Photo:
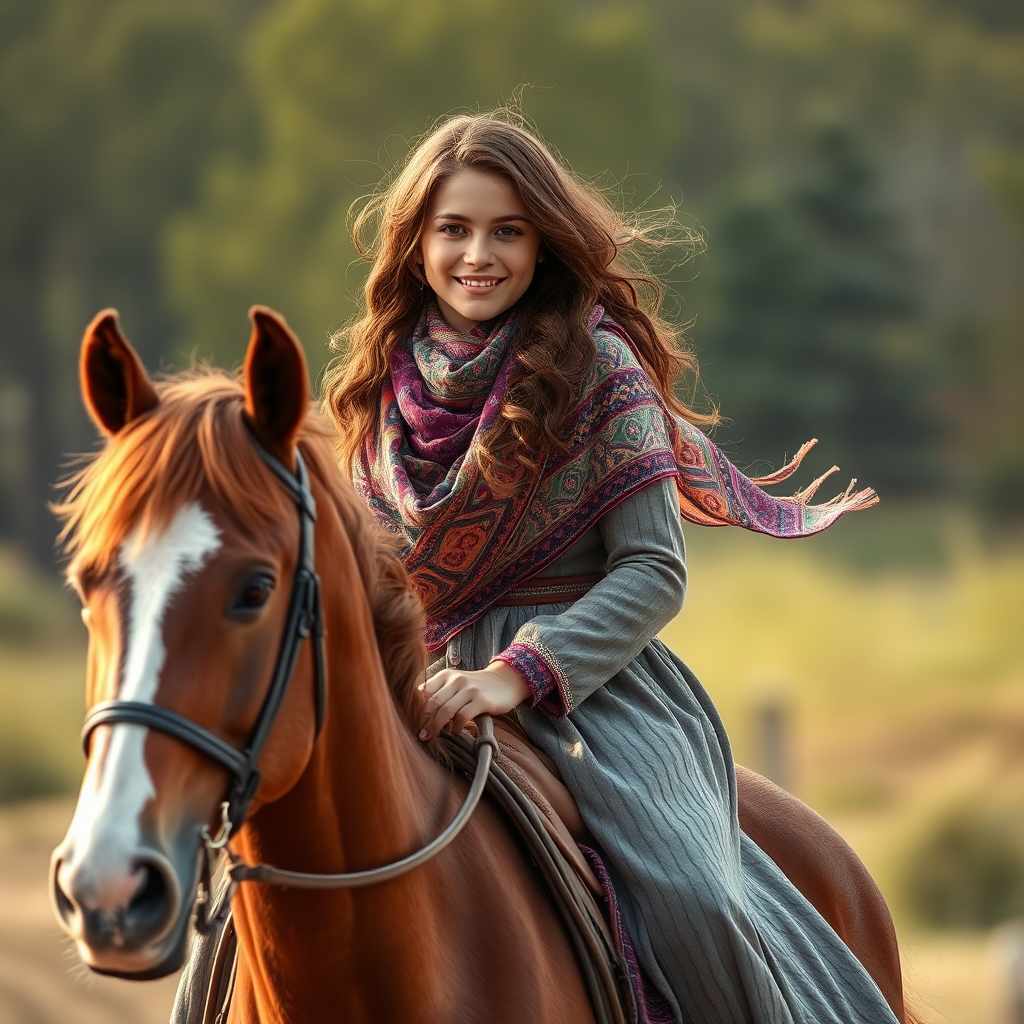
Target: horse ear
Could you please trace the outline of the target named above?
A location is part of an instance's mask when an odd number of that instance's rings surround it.
[[[309,399],[309,379],[303,349],[281,316],[265,306],[253,306],[249,313],[253,328],[245,363],[245,411],[252,427],[263,446],[287,465],[291,465],[296,436],[308,409]]]
[[[128,424],[157,405],[159,398],[147,373],[138,357],[120,331],[115,310],[106,309],[95,317],[84,334],[80,356],[80,378],[83,400],[90,415],[104,433],[113,437]]]

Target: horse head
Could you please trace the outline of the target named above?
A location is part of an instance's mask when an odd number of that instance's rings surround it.
[[[301,349],[281,317],[255,306],[243,384],[218,372],[192,373],[155,386],[120,331],[112,310],[97,315],[83,338],[80,367],[84,404],[107,440],[104,448],[77,476],[59,509],[72,558],[67,577],[79,595],[89,634],[87,704],[96,712],[86,733],[86,768],[74,818],[51,864],[51,897],[59,920],[92,970],[135,978],[159,977],[180,967],[205,857],[202,840],[222,830],[222,806],[236,787],[231,751],[245,750],[267,701],[292,605],[304,523],[288,490],[267,466],[276,462],[285,477],[300,471],[299,441],[308,439],[309,378]],[[280,694],[278,718],[258,759],[260,775],[249,777],[250,812],[293,788],[310,760],[317,729],[314,660],[307,643],[298,650],[294,682]],[[228,751],[220,759],[167,724],[181,719],[209,737],[209,749]],[[323,462],[329,442],[323,437],[311,439]]]

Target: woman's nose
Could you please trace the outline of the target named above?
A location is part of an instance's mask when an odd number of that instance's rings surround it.
[[[468,243],[463,258],[466,263],[476,267],[485,266],[493,261],[493,254],[488,238],[471,238]]]

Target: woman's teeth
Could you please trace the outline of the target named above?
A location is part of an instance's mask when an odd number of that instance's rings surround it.
[[[491,287],[497,284],[502,280],[501,278],[479,279],[458,278],[460,284],[470,288],[484,288]]]

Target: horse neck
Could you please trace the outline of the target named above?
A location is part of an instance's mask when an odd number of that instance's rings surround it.
[[[399,713],[383,672],[371,612],[351,546],[332,504],[318,493],[317,562],[323,582],[327,651],[327,708],[322,730],[305,773],[284,798],[262,807],[239,836],[238,851],[244,859],[312,873],[341,873],[384,865],[411,853],[435,835],[451,815],[452,782],[412,735]],[[278,1019],[312,1019],[326,1005],[334,1017],[347,1001],[359,1001],[358,951],[375,942],[375,928],[393,929],[395,920],[408,920],[409,903],[419,901],[415,888],[423,882],[409,877],[401,883],[355,890],[300,891],[250,883],[242,887],[236,906],[240,940],[254,959],[252,973],[262,1019],[276,1019],[267,1008],[285,1005],[281,989],[287,987],[287,1009]],[[396,955],[395,944],[416,943],[411,930],[407,936],[386,936],[390,956]],[[322,957],[311,951],[330,948],[331,981],[326,983]],[[316,1006],[297,1006],[296,1000],[313,1000]]]

